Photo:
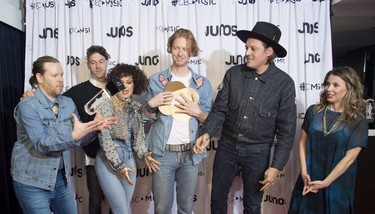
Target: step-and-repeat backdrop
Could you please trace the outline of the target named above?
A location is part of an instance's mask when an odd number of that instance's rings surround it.
[[[76,84],[89,79],[89,72],[86,65],[86,49],[92,45],[103,45],[110,54],[109,68],[120,62],[137,64],[149,75],[166,68],[171,65],[171,59],[166,49],[168,39],[178,28],[187,28],[193,32],[201,50],[199,57],[191,58],[189,64],[196,71],[207,77],[211,81],[214,91],[214,99],[226,70],[232,66],[244,63],[245,46],[236,36],[236,31],[244,29],[251,30],[257,21],[268,21],[278,26],[282,32],[280,43],[288,52],[287,57],[275,59],[276,65],[286,72],[294,79],[297,93],[296,101],[298,108],[296,118],[299,128],[308,105],[318,102],[324,75],[332,67],[330,17],[330,0],[324,0],[120,0],[26,0],[26,52],[25,89],[29,89],[28,80],[31,74],[32,62],[42,55],[50,55],[59,59],[64,69],[65,90]],[[276,184],[264,194],[262,205],[263,213],[287,213],[292,189],[299,171],[297,145],[299,134],[297,129],[295,145],[287,165],[279,175]],[[208,157],[202,162],[194,203],[194,213],[209,213],[212,167],[215,151],[218,145],[219,134],[213,138],[208,148]],[[137,184],[131,205],[133,213],[153,213],[153,199],[151,191],[151,176],[142,161],[137,160]],[[84,163],[84,156],[81,149],[74,149],[75,156],[70,174],[75,193],[79,213],[88,213],[88,195]],[[242,191],[241,170],[234,181],[228,200],[230,213],[242,213]],[[177,212],[175,203],[172,212]]]

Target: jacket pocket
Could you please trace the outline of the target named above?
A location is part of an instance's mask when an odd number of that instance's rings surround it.
[[[277,111],[276,110],[264,109],[259,109],[259,110],[256,115],[255,122],[255,127],[254,129],[258,132],[266,133],[271,132],[273,132],[275,129],[275,119],[277,115]]]

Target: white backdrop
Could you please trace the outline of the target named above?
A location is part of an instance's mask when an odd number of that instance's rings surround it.
[[[212,82],[215,97],[218,86],[221,82],[225,72],[230,67],[244,62],[244,45],[236,36],[236,31],[244,29],[251,30],[257,21],[268,21],[278,26],[282,32],[280,43],[289,51],[287,57],[275,60],[276,65],[288,73],[295,81],[297,95],[296,100],[298,113],[296,117],[300,128],[306,107],[319,101],[319,93],[323,88],[322,83],[325,73],[332,68],[329,0],[161,0],[26,0],[26,40],[25,89],[30,88],[28,81],[31,74],[32,62],[42,55],[50,55],[58,58],[63,66],[64,72],[65,89],[89,78],[85,55],[87,48],[92,45],[103,45],[111,55],[109,68],[120,62],[138,64],[149,75],[167,67],[172,63],[166,49],[167,40],[177,28],[189,28],[195,35],[201,50],[200,55],[190,60],[190,67],[207,77]],[[287,165],[274,186],[264,194],[262,209],[264,214],[287,213],[292,189],[299,170],[297,150],[299,130],[296,132],[296,142]],[[219,136],[212,138],[207,158],[202,162],[194,204],[194,213],[210,213],[209,205],[212,171],[212,164]],[[151,176],[144,166],[142,161],[137,160],[137,182],[132,204],[133,213],[153,213],[153,201],[150,189]],[[72,179],[75,189],[79,213],[88,213],[88,197],[82,151],[75,148],[75,158],[71,173]],[[240,171],[234,181],[228,202],[231,213],[242,213],[242,184]]]

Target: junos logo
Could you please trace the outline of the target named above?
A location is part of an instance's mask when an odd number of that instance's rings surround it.
[[[217,139],[213,139],[211,140],[210,141],[210,142],[208,146],[206,147],[207,151],[213,150],[217,150],[218,146],[218,140]]]
[[[30,3],[30,7],[33,11],[34,9],[38,10],[42,8],[44,9],[49,8],[54,8],[55,6],[55,2],[53,1],[50,1],[42,3],[40,2],[34,2]]]
[[[130,203],[139,203],[144,201],[145,202],[150,202],[154,201],[154,199],[152,195],[148,195],[144,196],[133,196]]]
[[[91,28],[89,27],[84,27],[80,28],[76,27],[72,27],[70,28],[69,29],[69,34],[78,33],[76,34],[85,33],[89,33],[91,32]]]
[[[228,197],[228,201],[226,201],[230,204],[231,203],[235,203],[233,202],[238,201],[242,203],[243,201],[243,197],[241,196],[236,196],[232,194],[233,195],[229,195]]]
[[[205,172],[203,171],[199,171],[198,174],[198,176],[205,176]]]
[[[216,5],[216,1],[214,0],[172,0],[171,4],[173,5],[171,6],[187,6],[195,4],[206,5]]]
[[[153,55],[155,56],[142,56],[144,57],[140,56],[138,58],[138,63],[135,64],[142,65],[157,65],[159,62],[159,56],[157,55]]]
[[[286,204],[286,200],[283,198],[278,198],[270,195],[266,195],[264,199],[263,198],[263,202],[267,202],[278,205],[284,205]]]
[[[233,56],[235,55],[230,55],[229,61],[225,61],[225,64],[230,65],[235,65],[247,63],[245,62],[247,61],[245,56],[239,55]]]
[[[172,32],[176,31],[181,27],[179,26],[169,26],[165,27],[160,25],[161,26],[158,26],[155,28],[161,32]]]
[[[117,63],[116,61],[112,60],[108,60],[108,66],[110,66],[114,67]]]
[[[285,58],[277,58],[273,60],[275,61],[274,62],[278,64],[285,64],[286,62]]]
[[[122,7],[122,0],[90,0],[90,8],[97,7]]]
[[[305,54],[305,59],[304,63],[306,64],[307,63],[319,63],[320,61],[320,57],[319,53],[311,54],[310,52],[308,55],[307,53],[307,57]]]
[[[206,29],[205,36],[209,36],[210,35],[215,37],[218,36],[236,36],[237,30],[237,25],[228,25],[220,24],[222,25],[210,26],[206,26]]]
[[[80,202],[78,203],[83,203],[83,201],[84,197],[80,196],[79,196],[77,193],[75,197],[76,201]]]
[[[254,0],[238,0],[237,3],[244,5],[251,4],[255,4],[256,1]]]
[[[42,34],[38,36],[40,37],[38,38],[44,39],[49,38],[53,38],[58,39],[58,28],[53,29],[51,28],[44,28]]]
[[[270,3],[280,4],[283,3],[290,3],[294,4],[303,1],[301,0],[270,0]]]
[[[305,22],[304,21],[302,29],[299,29],[298,32],[303,34],[306,33],[312,34],[315,33],[319,33],[319,24],[320,23],[316,22],[312,24]]]
[[[148,168],[137,168],[136,175],[136,177],[148,177],[150,174],[150,170],[149,172]]]
[[[83,176],[83,170],[82,168],[78,168],[77,166],[71,168],[70,176],[73,177],[71,176],[76,176],[80,178]]]
[[[80,58],[77,56],[67,56],[67,63],[65,64],[70,65],[74,65],[79,66],[80,64]]]
[[[120,38],[124,36],[129,37],[131,37],[133,34],[133,28],[132,26],[124,27],[126,26],[122,26],[120,27],[112,27],[110,28],[110,32],[106,34],[109,37],[116,38],[116,37]]]
[[[281,179],[282,178],[286,175],[285,174],[284,172],[281,172],[276,176]]]
[[[300,90],[304,91],[313,90],[320,90],[324,89],[324,87],[323,83],[318,83],[312,84],[304,82],[300,83],[300,87],[299,85]]]
[[[67,3],[66,1],[65,6],[68,6],[68,8],[75,7],[76,5],[76,4],[75,0],[67,0]]]
[[[159,4],[159,0],[143,0],[145,1],[141,2],[141,5],[146,6],[157,6]]]
[[[190,65],[198,65],[202,64],[202,60],[200,59],[190,59],[189,62]]]

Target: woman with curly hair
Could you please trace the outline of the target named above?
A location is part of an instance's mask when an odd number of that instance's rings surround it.
[[[362,148],[367,147],[368,127],[367,121],[364,116],[365,108],[365,102],[363,98],[363,87],[356,72],[351,67],[342,67],[331,70],[327,73],[324,80],[324,90],[320,96],[320,103],[309,107],[306,112],[300,135],[299,154],[301,172],[298,178],[293,192],[289,210],[291,214],[316,213],[322,214],[337,213],[343,214],[348,213],[354,213],[354,209],[353,205],[357,164],[356,159]]]
[[[145,145],[145,138],[141,104],[131,99],[133,94],[139,95],[147,89],[147,85],[148,79],[144,72],[136,66],[120,63],[110,70],[107,76],[109,80],[115,77],[119,78],[126,88],[112,96],[110,100],[101,106],[98,110],[103,115],[118,116],[117,124],[113,125],[111,129],[105,129],[99,136],[99,140],[101,148],[96,159],[96,170],[101,187],[113,213],[131,213],[130,203],[134,190],[136,176],[135,172],[136,166],[132,150],[134,150],[138,157],[145,160],[147,166],[157,167],[159,163],[152,158]]]

